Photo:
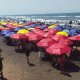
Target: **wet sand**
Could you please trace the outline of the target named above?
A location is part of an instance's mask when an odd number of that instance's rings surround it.
[[[5,79],[6,77],[6,80],[80,80],[80,67],[79,69],[80,65],[80,61],[74,61],[73,64],[74,62],[77,66],[76,69],[77,70],[73,69],[74,71],[69,72],[69,73],[72,77],[65,76],[61,74],[60,75],[60,71],[56,69],[53,67],[52,68],[52,63],[48,62],[44,62],[40,63],[40,58],[39,60],[38,54],[37,52],[33,53],[33,52],[31,53],[30,58],[31,63],[35,64],[36,65],[32,67],[27,64],[27,60],[25,54],[23,53],[16,53],[15,51],[15,47],[11,46],[4,45],[6,44],[4,43],[3,42],[3,37],[0,36],[0,48],[3,50],[2,55],[4,57],[3,64],[3,74]]]

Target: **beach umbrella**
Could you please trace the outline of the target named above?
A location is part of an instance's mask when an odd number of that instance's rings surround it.
[[[12,28],[6,27],[7,28],[3,28],[3,30],[12,30]]]
[[[68,45],[72,45],[73,43],[71,40],[67,39],[60,39],[58,43]]]
[[[47,32],[52,29],[50,28],[46,28],[42,31]]]
[[[57,42],[49,38],[45,38],[41,40],[36,44],[38,47],[46,48],[50,46],[55,43]]]
[[[47,28],[55,28],[57,26],[55,25],[51,25]]]
[[[51,36],[51,40],[52,39],[56,41],[60,41],[62,39],[68,39],[68,37],[63,35],[53,35],[55,36]]]
[[[54,28],[58,30],[63,30],[63,26],[58,25]]]
[[[35,28],[36,26],[36,24],[32,24],[28,26],[30,27],[28,28]]]
[[[70,31],[69,35],[72,36],[78,35],[77,34],[76,29],[70,29],[72,30],[68,30]]]
[[[60,35],[68,36],[68,33],[63,31],[58,32],[55,34]]]
[[[45,32],[43,36],[44,37],[46,38],[49,37],[53,36],[53,34],[49,32]]]
[[[68,39],[75,41],[76,39],[76,41],[80,41],[80,33],[79,35],[70,37]]]
[[[16,32],[22,29],[22,27],[17,27],[12,30]]]
[[[13,24],[9,23],[7,23],[6,26],[9,27],[13,27]]]
[[[27,37],[23,34],[12,34],[10,37],[10,38],[19,40],[22,39],[27,39]]]
[[[1,31],[5,28],[3,26],[0,26],[0,31]]]
[[[2,30],[1,34],[4,35],[8,33],[9,32],[11,31],[9,30]]]
[[[35,33],[32,32],[30,32],[24,35],[27,37],[28,37],[32,35],[33,34]]]
[[[47,32],[49,32],[55,34],[59,31],[58,30],[50,28],[46,28],[42,31]]]
[[[15,32],[8,32],[8,33],[3,36],[5,37],[9,37],[13,34],[15,34]]]
[[[40,29],[43,30],[49,26],[46,25],[42,25]]]
[[[30,41],[37,41],[41,39],[42,39],[42,37],[38,35],[33,33],[34,34],[29,34],[28,39]]]
[[[17,32],[17,33],[21,34],[25,34],[29,33],[29,31],[25,29],[22,29]]]
[[[43,36],[44,35],[44,31],[43,31],[39,29],[35,29],[31,31],[38,35]]]
[[[24,22],[26,23],[23,25],[28,26],[34,23],[30,21],[31,22]]]
[[[71,47],[61,44],[57,43],[52,45],[46,49],[46,52],[48,52],[48,54],[55,55],[60,55],[70,53],[71,49]]]
[[[4,21],[0,23],[3,25],[6,25],[8,23]]]

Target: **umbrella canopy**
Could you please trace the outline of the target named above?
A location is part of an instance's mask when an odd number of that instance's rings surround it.
[[[29,33],[29,31],[25,29],[22,29],[17,32],[17,33],[21,34],[25,34]]]
[[[75,41],[80,41],[80,34],[76,36],[69,37],[70,40],[75,40],[73,41],[77,40]]]
[[[1,31],[5,28],[3,26],[0,26],[0,31]]]
[[[47,48],[48,47],[57,42],[49,38],[45,38],[41,40],[36,44],[39,48],[40,47]]]
[[[55,28],[56,26],[57,25],[52,25],[47,28]]]
[[[12,34],[10,37],[13,39],[17,39],[18,40],[23,39],[27,39],[27,37],[23,34]]]
[[[72,45],[73,43],[71,40],[67,39],[62,39],[58,41],[60,42],[58,43],[68,45]]]
[[[68,37],[63,35],[55,35],[50,38],[56,41],[60,41],[62,39],[68,39]]]
[[[53,34],[49,32],[45,32],[47,33],[44,33],[43,37],[45,37],[45,38],[53,36]]]
[[[45,33],[41,30],[39,29],[35,29],[31,31],[38,35],[43,36],[44,34]]]
[[[8,23],[4,21],[0,23],[3,25],[6,25]]]
[[[54,28],[58,30],[63,30],[63,26],[59,25],[58,25]]]
[[[9,30],[2,30],[1,34],[4,35],[8,33],[9,32],[11,31]]]
[[[37,41],[41,39],[42,39],[42,37],[36,34],[32,33],[33,34],[30,33],[28,37],[28,40],[31,41]]]
[[[48,54],[55,55],[60,55],[70,53],[71,49],[69,46],[64,45],[57,43],[50,46],[50,47],[46,49],[46,52],[48,52]]]
[[[70,35],[69,33],[70,36],[75,36],[77,34],[76,31],[77,33],[76,29],[72,29],[68,31],[70,31]]]
[[[8,33],[3,36],[5,37],[9,37],[13,34],[15,34],[15,32],[8,32]]]
[[[13,29],[13,31],[17,31],[16,32],[23,29],[21,28],[23,27],[17,27]]]
[[[28,37],[35,33],[31,32],[28,32],[30,33],[28,33],[24,35]]]
[[[55,34],[59,31],[58,30],[50,28],[47,28],[42,31],[47,32],[49,32]]]
[[[68,33],[63,31],[58,32],[55,34],[60,35],[68,36]]]

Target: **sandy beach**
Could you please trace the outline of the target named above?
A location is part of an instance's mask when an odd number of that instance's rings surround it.
[[[4,43],[3,42],[3,38],[4,37],[0,36],[0,48],[3,50],[2,55],[4,57],[3,64],[3,72],[4,78],[7,78],[4,80],[80,80],[80,61],[73,61],[74,64],[76,64],[76,66],[72,68],[76,68],[71,72],[68,73],[73,77],[70,77],[60,74],[60,71],[56,69],[53,67],[52,68],[52,63],[48,62],[44,62],[40,63],[40,60],[38,56],[37,51],[36,53],[32,52],[30,56],[30,59],[31,63],[35,64],[36,65],[32,67],[27,64],[27,62],[26,57],[24,53],[16,53],[15,51],[15,47],[11,46],[4,45],[6,44]],[[71,67],[70,69],[72,69]]]

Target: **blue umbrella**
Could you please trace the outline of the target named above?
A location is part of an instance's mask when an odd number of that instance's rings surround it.
[[[11,31],[9,30],[4,30],[0,33],[3,35],[7,34],[7,33]]]
[[[70,29],[70,36],[75,36],[77,33],[76,29],[72,29],[71,31]]]
[[[15,32],[10,32],[6,34],[5,33],[4,37],[9,37],[13,34],[15,34]]]
[[[15,27],[13,31],[17,32],[18,31],[22,29],[22,27],[17,27],[16,29]]]
[[[63,26],[59,26],[61,25],[54,27],[58,30],[63,30]]]
[[[46,25],[42,25],[41,29],[43,30],[49,26]]]

